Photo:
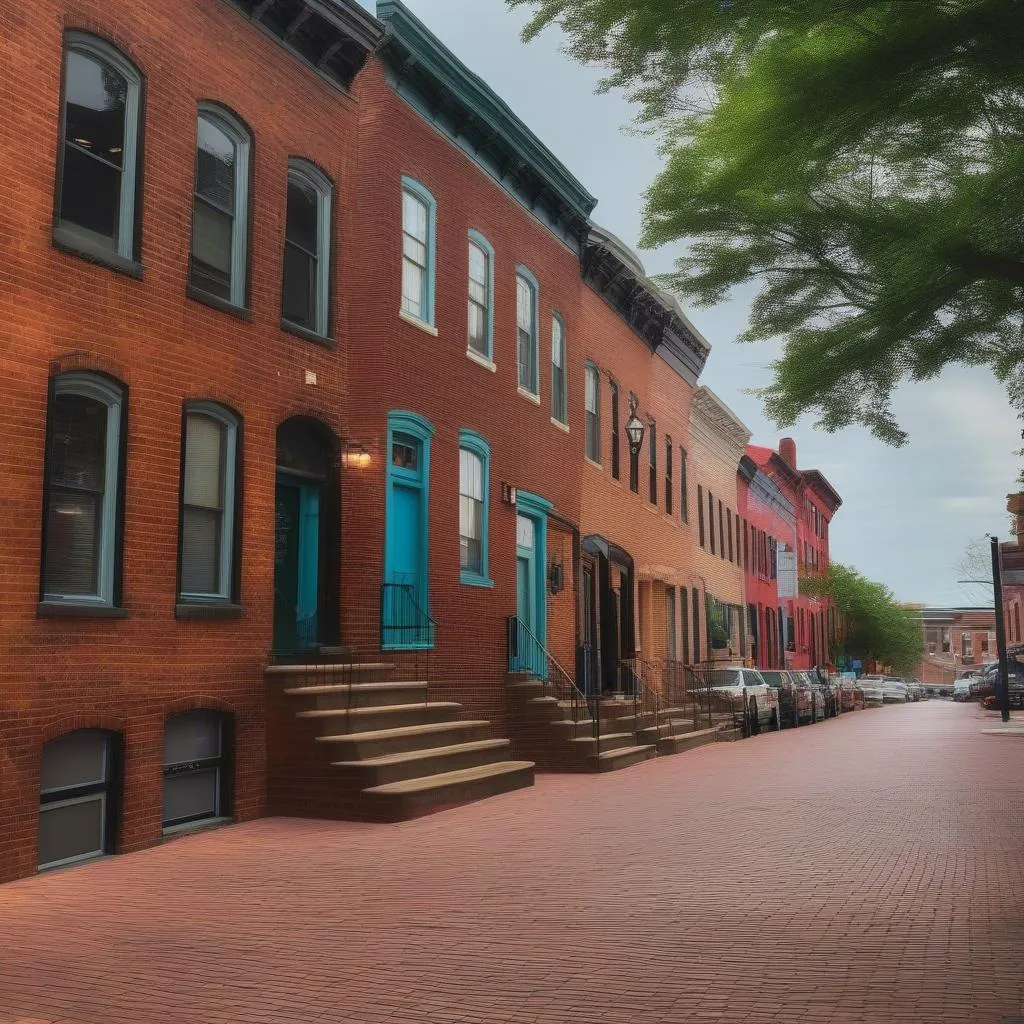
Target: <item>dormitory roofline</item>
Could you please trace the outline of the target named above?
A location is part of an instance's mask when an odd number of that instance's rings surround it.
[[[582,270],[584,281],[607,301],[643,340],[689,383],[696,384],[710,352],[710,344],[687,319],[676,299],[648,278],[643,264],[637,254],[612,233],[591,222],[582,258]]]
[[[578,254],[587,233],[589,215],[598,202],[482,78],[471,71],[398,0],[378,0],[377,14],[387,27],[387,36],[378,53],[389,72],[392,85],[427,120],[432,123]]]
[[[227,0],[230,4],[296,56],[320,74],[347,91],[370,55],[381,43],[385,34],[385,26],[353,0]]]

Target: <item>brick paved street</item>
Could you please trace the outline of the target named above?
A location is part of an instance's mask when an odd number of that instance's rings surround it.
[[[603,777],[539,777],[537,787],[399,826],[374,826],[273,819],[181,839],[153,850],[0,887],[0,1021],[160,1024],[359,1022],[365,1024],[664,1022],[998,1022],[1024,1012],[1024,795],[1024,737],[981,735],[988,721],[972,706],[933,702],[861,712],[809,728],[704,748]]]

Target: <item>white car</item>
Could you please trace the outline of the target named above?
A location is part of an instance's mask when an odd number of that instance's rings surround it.
[[[758,670],[739,666],[727,666],[713,670],[712,676],[712,693],[742,700],[749,721],[755,730],[766,726],[773,730],[779,730],[781,723],[779,708],[778,691],[769,685]]]
[[[892,677],[885,677],[882,684],[883,696],[883,702],[887,704],[892,703],[907,703],[908,699],[907,685],[900,680]]]
[[[859,679],[857,683],[863,694],[865,707],[880,707],[884,702],[883,677],[875,675],[865,675]]]

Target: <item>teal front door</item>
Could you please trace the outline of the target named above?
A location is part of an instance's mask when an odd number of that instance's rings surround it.
[[[428,465],[424,440],[396,431],[392,437],[386,515],[384,583],[381,608],[382,646],[387,649],[405,649],[433,646],[433,631],[429,613],[427,538]]]
[[[537,524],[531,517],[518,514],[517,520],[516,578],[517,586],[517,617],[519,628],[517,632],[515,656],[513,660],[513,670],[527,672],[539,678],[547,678],[547,658],[543,648],[547,638],[541,634],[546,630],[539,602],[544,600],[543,588],[538,579]]]
[[[315,646],[318,640],[320,536],[320,488],[279,476],[277,481],[275,507],[274,649],[283,653],[303,650]]]

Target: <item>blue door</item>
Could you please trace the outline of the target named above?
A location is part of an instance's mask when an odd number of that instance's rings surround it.
[[[388,470],[387,518],[385,536],[385,566],[381,608],[382,644],[385,648],[400,649],[432,646],[433,636],[429,614],[427,541],[427,461],[424,440],[410,434],[394,432],[391,438],[391,454]]]
[[[546,625],[539,602],[544,600],[544,588],[538,577],[538,561],[537,540],[538,524],[533,518],[518,513],[517,521],[516,577],[517,587],[517,617],[519,625],[512,671],[528,672],[538,678],[547,678],[547,659],[543,647],[546,642]]]
[[[274,647],[277,652],[293,652],[316,646],[318,639],[320,536],[320,487],[313,486],[279,475],[276,490]]]

